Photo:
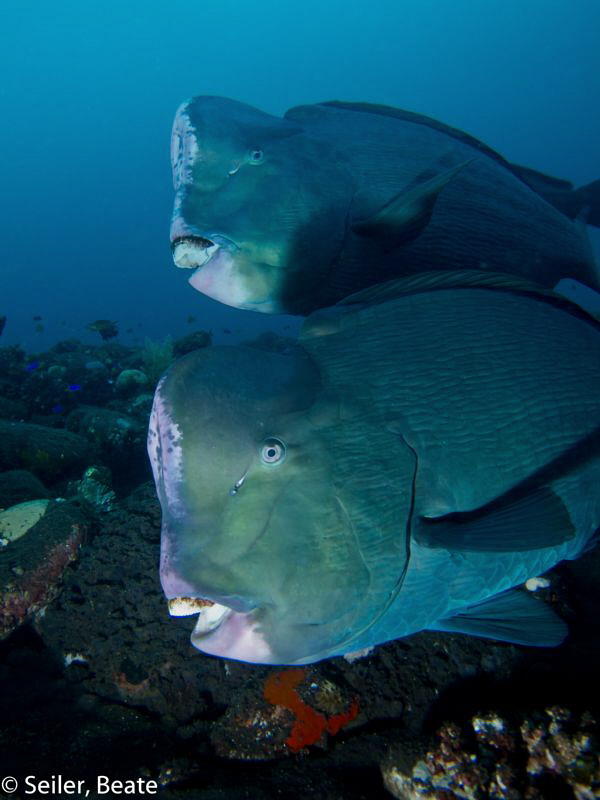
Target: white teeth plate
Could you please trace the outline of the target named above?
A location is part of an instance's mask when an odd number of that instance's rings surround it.
[[[206,634],[215,629],[232,613],[232,609],[226,606],[216,603],[211,606],[203,608],[198,617],[192,636],[201,636]]]
[[[192,269],[202,266],[210,260],[210,259],[219,248],[219,244],[212,244],[206,247],[185,240],[178,243],[173,250],[173,259],[176,266],[181,268]]]
[[[190,616],[199,613],[204,609],[213,605],[212,601],[201,598],[185,597],[175,597],[168,600],[168,608],[170,616],[179,617]]]

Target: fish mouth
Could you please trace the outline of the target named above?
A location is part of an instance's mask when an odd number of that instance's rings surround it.
[[[280,663],[274,655],[255,618],[256,607],[245,611],[237,611],[228,606],[202,598],[201,597],[171,597],[168,602],[169,612],[172,616],[190,616],[197,613],[198,617],[191,635],[191,642],[194,647],[207,654],[246,662],[267,664]]]
[[[172,253],[174,262],[177,267],[187,269],[195,269],[206,264],[219,248],[218,244],[212,240],[201,236],[190,235],[176,238],[172,243]]]
[[[198,618],[192,635],[200,637],[209,633],[214,630],[225,621],[225,620],[234,610],[229,607],[204,598],[196,597],[173,597],[168,600],[168,609],[171,616],[178,617],[191,616],[198,613]]]
[[[171,245],[172,253],[174,262],[177,267],[187,269],[195,269],[207,263],[221,248],[228,251],[237,249],[235,243],[227,237],[220,234],[212,234],[208,237],[194,234],[188,234],[174,238]]]

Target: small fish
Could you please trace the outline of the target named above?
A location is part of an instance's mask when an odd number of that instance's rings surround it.
[[[371,288],[306,319],[298,346],[283,354],[225,345],[196,351],[176,362],[157,386],[147,444],[162,510],[161,581],[165,594],[179,608],[211,600],[198,616],[191,643],[204,652],[254,663],[306,663],[363,649],[425,629],[459,632],[540,647],[558,644],[567,628],[548,606],[516,587],[566,558],[575,558],[590,544],[600,523],[600,325],[564,299],[513,277],[448,272],[421,275]]]
[[[232,331],[231,330],[227,328],[223,328],[223,333],[228,335],[232,333]]]
[[[196,322],[197,321],[197,317],[194,315],[188,315],[186,320],[188,324],[192,324]]]
[[[116,337],[118,334],[118,328],[116,322],[108,320],[97,320],[85,326],[90,330],[99,333],[102,339],[106,341],[107,340]]]
[[[36,333],[40,333],[44,332],[45,328],[43,324],[39,323],[36,323],[35,327],[35,331]]]
[[[51,413],[58,414],[63,412],[64,411],[64,407],[62,404],[58,403],[58,404],[53,405],[51,409]]]
[[[25,367],[26,371],[32,372],[36,370],[40,367],[40,362],[38,361],[32,361],[28,363],[27,363]]]
[[[582,224],[600,225],[600,180],[574,191],[572,184],[511,163],[476,138],[422,115],[385,106],[362,103],[328,102],[292,108],[282,119],[228,98],[199,96],[180,106],[173,125],[171,152],[175,199],[170,235],[174,263],[193,272],[189,281],[195,289],[227,305],[267,313],[307,314],[338,301],[349,294],[384,281],[431,269],[432,263],[446,268],[512,272],[551,288],[562,278],[571,278],[597,289],[600,285],[597,268]]]
[[[67,387],[67,391],[72,392],[76,392],[81,390],[83,385],[79,384],[69,384]]]
[[[40,315],[36,315],[32,317],[33,322],[34,321],[40,321],[44,318]]]
[[[1,315],[0,318],[0,335],[2,335],[4,329],[6,324],[7,319],[6,315]]]

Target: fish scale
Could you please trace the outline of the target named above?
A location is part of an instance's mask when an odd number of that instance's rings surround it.
[[[520,298],[505,296],[496,304],[494,295],[482,290],[449,291],[432,306],[431,297],[424,293],[396,303],[384,304],[356,312],[357,322],[351,338],[343,335],[309,338],[310,322],[302,337],[303,344],[321,365],[324,380],[339,388],[353,383],[358,397],[366,393],[370,375],[384,375],[383,383],[395,406],[389,412],[405,419],[412,435],[424,439],[437,450],[431,461],[447,456],[447,472],[458,474],[466,468],[460,459],[468,457],[461,445],[476,436],[479,444],[477,458],[480,469],[486,457],[493,468],[517,481],[524,471],[534,470],[559,452],[568,436],[584,436],[594,429],[600,393],[600,373],[582,375],[578,358],[579,350],[594,346],[596,331],[573,318],[570,325],[578,334],[565,336],[550,349],[547,344],[553,315],[545,303],[531,304],[527,316],[519,315]],[[534,435],[541,445],[534,456],[526,446],[518,453],[499,454],[493,433],[506,425],[508,418],[517,440],[519,424],[528,432],[521,437],[524,442]],[[387,396],[377,387],[378,396],[371,401],[384,406]],[[534,374],[537,394],[532,392],[528,374]],[[543,383],[545,395],[543,410],[538,414]],[[472,499],[475,506],[485,501],[480,494]],[[511,305],[515,308],[515,316],[506,324]],[[476,409],[486,407],[486,416],[477,416]],[[447,396],[453,396],[451,414],[446,400]],[[490,353],[498,352],[496,357],[490,370]],[[406,339],[412,341],[409,352],[403,345]],[[456,425],[459,418],[468,419],[468,424]],[[360,362],[354,357],[359,348],[361,355]],[[556,391],[558,373],[562,384]],[[489,487],[493,497],[498,487]]]

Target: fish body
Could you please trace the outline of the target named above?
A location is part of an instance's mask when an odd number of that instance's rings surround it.
[[[598,276],[582,219],[600,225],[600,181],[575,191],[570,184],[512,164],[473,137],[422,115],[382,106],[332,102],[292,108],[281,119],[227,98],[198,96],[179,108],[172,133],[172,164],[176,195],[170,235],[174,260],[179,267],[195,269],[189,281],[194,288],[228,305],[268,313],[307,314],[373,284],[431,269],[474,269],[514,273],[549,287],[567,277],[597,288]]]
[[[101,319],[88,324],[87,329],[98,333],[104,341],[116,337],[118,334],[118,330],[117,323],[113,321]]]
[[[600,327],[555,297],[509,279],[440,273],[376,287],[306,319],[298,346],[284,355],[237,347],[210,348],[190,354],[172,367],[157,387],[149,432],[149,451],[162,510],[161,582],[171,604],[202,597],[216,604],[200,614],[191,641],[203,652],[256,663],[305,663],[352,652],[425,629],[454,631],[536,645],[557,644],[565,635],[565,625],[542,603],[514,587],[588,547],[600,523]]]

